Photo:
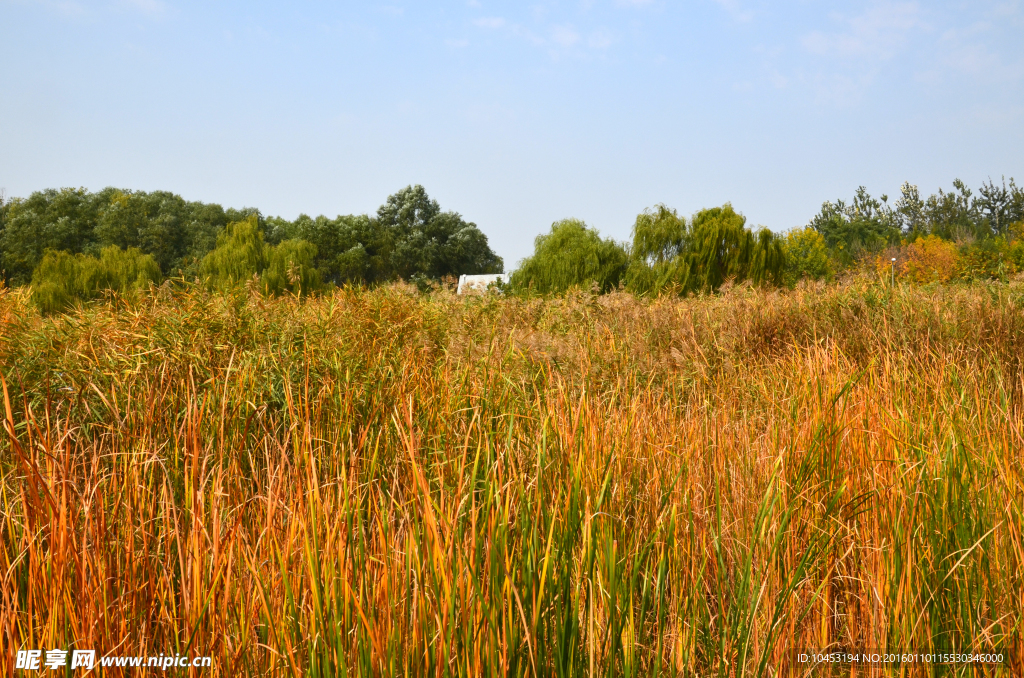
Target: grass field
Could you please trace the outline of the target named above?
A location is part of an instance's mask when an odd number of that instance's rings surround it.
[[[226,297],[162,288],[141,299],[101,303],[62,317],[41,318],[20,292],[0,291],[0,371],[5,381],[5,429],[0,436],[0,634],[5,676],[18,648],[93,648],[106,655],[211,655],[214,665],[193,675],[724,676],[795,675],[789,662],[793,649],[847,646],[896,650],[1019,648],[1024,598],[1024,284],[887,288],[867,281],[779,292],[734,288],[714,297],[641,301],[624,294],[575,294],[552,300],[419,294],[407,287],[339,291],[313,300]],[[982,675],[974,671],[903,668],[883,675]],[[1022,675],[1019,664],[984,675]]]

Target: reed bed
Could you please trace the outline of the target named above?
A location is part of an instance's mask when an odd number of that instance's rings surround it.
[[[21,292],[0,291],[0,372],[4,381],[4,434],[0,434],[0,662],[10,676],[17,648],[93,648],[106,655],[212,655],[213,667],[180,674],[227,676],[794,676],[793,650],[844,646],[895,650],[1020,648],[1024,587],[1022,451],[1024,447],[1024,287],[1015,284],[886,288],[867,281],[780,292],[737,287],[713,297],[643,301],[621,293],[536,299],[419,294],[410,288],[346,289],[313,299],[210,295],[199,289],[163,287],[136,299],[112,299],[51,318],[39,317]],[[881,672],[890,675],[978,675],[977,670],[904,667]],[[1023,675],[1018,663],[984,675]]]

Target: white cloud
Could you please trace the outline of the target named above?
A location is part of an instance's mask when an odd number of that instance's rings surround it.
[[[819,102],[841,107],[859,104],[874,84],[880,71],[880,64],[888,61],[911,48],[911,40],[915,32],[927,31],[919,5],[912,1],[876,0],[861,13],[854,16],[835,14],[831,17],[838,30],[831,31],[817,30],[804,35],[799,41],[806,52],[823,58],[822,70],[801,80],[811,85]]]
[[[53,12],[67,18],[76,18],[81,17],[89,13],[87,7],[76,0],[34,0],[35,4],[40,5]]]
[[[802,38],[801,43],[806,50],[816,55],[875,59],[880,60],[892,58],[906,44],[910,31],[923,26],[920,10],[916,2],[877,2],[865,12],[852,18],[836,16],[836,20],[845,26],[843,31],[831,33],[813,31]]]
[[[819,76],[815,82],[816,98],[819,103],[829,104],[840,107],[852,106],[861,102],[866,91],[874,80],[875,73],[864,73],[856,75],[832,73]]]
[[[976,76],[996,71],[1001,68],[1002,62],[999,56],[980,44],[960,46],[946,53],[945,62],[952,67],[965,74]]]
[[[594,49],[606,49],[612,45],[614,41],[613,37],[606,29],[597,29],[599,30],[592,32],[588,38],[588,46]]]
[[[738,0],[715,0],[718,4],[726,10],[734,20],[745,23],[753,20],[753,12],[742,8]]]
[[[547,12],[542,6],[533,6],[533,22],[518,23],[499,16],[479,17],[470,22],[481,29],[501,31],[506,34],[548,51],[552,58],[558,59],[568,54],[573,54],[578,57],[589,51],[597,52],[612,47],[617,41],[615,33],[602,25],[581,28],[569,23],[553,23],[547,20]]]
[[[122,0],[124,4],[132,8],[151,15],[158,15],[163,14],[167,7],[161,0]]]
[[[1018,0],[1011,0],[1013,1],[998,3],[989,13],[990,15],[999,18],[1015,18],[1019,19],[1022,15],[1021,4]]]
[[[557,44],[566,48],[574,46],[580,39],[580,35],[570,26],[554,26],[551,30],[551,36],[553,41]]]
[[[543,38],[531,31],[518,24],[515,24],[509,27],[512,34],[536,46],[540,46],[545,45],[547,41]]]
[[[1013,19],[1008,15],[999,22],[980,21],[961,28],[953,28],[944,32],[940,42],[941,64],[958,73],[977,79],[983,79],[1006,84],[1024,78],[1024,59],[995,51],[993,47],[999,44],[996,36],[999,31],[998,24],[1013,23]],[[941,79],[943,72],[929,72],[932,79]],[[1003,31],[1007,30],[1003,24]]]
[[[495,29],[504,27],[506,24],[506,20],[501,17],[485,17],[474,20],[473,23],[477,26],[487,28]]]

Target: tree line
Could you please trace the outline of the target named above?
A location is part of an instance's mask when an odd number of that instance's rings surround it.
[[[1012,179],[999,183],[989,180],[975,194],[960,180],[953,181],[953,189],[922,198],[918,187],[904,182],[899,198],[890,203],[888,195],[875,199],[861,186],[850,200],[826,201],[807,225],[778,235],[761,226],[752,230],[730,204],[699,211],[688,220],[663,204],[644,211],[635,219],[631,243],[619,243],[602,237],[579,220],[563,220],[535,240],[535,253],[523,261],[509,282],[513,290],[549,293],[592,284],[604,292],[620,286],[638,295],[713,292],[727,281],[792,286],[804,279],[826,280],[851,269],[897,275],[919,282],[982,279],[1005,279],[1024,268],[1024,192]]]
[[[716,290],[727,280],[782,285],[786,260],[781,239],[766,228],[749,229],[745,217],[727,205],[701,210],[689,220],[662,204],[638,215],[634,225],[632,243],[628,245],[601,238],[598,233],[579,220],[572,219],[556,222],[549,233],[536,237],[534,254],[523,261],[508,283],[514,290],[550,293],[590,284],[604,292],[622,286],[637,294],[684,293]]]
[[[226,209],[219,205],[190,202],[170,192],[144,192],[108,188],[94,193],[81,189],[44,190],[0,204],[0,271],[7,286],[32,284],[36,299],[47,310],[58,310],[76,301],[99,296],[106,290],[123,291],[168,278],[196,279],[217,288],[252,282],[268,293],[315,291],[326,284],[376,284],[401,279],[422,283],[452,275],[503,272],[504,264],[479,228],[454,211],[443,211],[421,186],[409,186],[388,197],[374,215],[300,216],[294,220],[263,216],[256,208]]]
[[[287,218],[263,216],[256,208],[224,209],[221,205],[186,201],[174,193],[121,190],[50,189],[0,203],[0,271],[7,286],[32,285],[34,298],[44,310],[55,311],[111,290],[124,293],[169,278],[198,279],[213,289],[252,284],[266,294],[314,292],[326,285],[374,285],[401,279],[424,285],[453,275],[503,272],[503,260],[490,249],[486,235],[456,212],[444,211],[419,185],[409,186],[388,197],[375,214]],[[883,269],[896,258],[900,273],[919,281],[1005,277],[1024,268],[1024,191],[1013,181],[985,182],[976,193],[957,179],[951,189],[922,198],[917,187],[905,182],[892,204],[885,194],[876,200],[861,186],[850,200],[827,201],[807,225],[778,235],[763,227],[751,228],[731,204],[700,210],[689,218],[662,204],[638,214],[628,244],[601,237],[597,231],[575,218],[555,222],[548,233],[536,237],[534,253],[522,261],[508,284],[513,291],[545,294],[594,285],[602,292],[621,287],[641,295],[715,291],[727,281],[792,286],[802,279],[828,279],[845,270],[860,267]]]

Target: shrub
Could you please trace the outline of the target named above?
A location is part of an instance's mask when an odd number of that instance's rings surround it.
[[[603,293],[619,285],[627,265],[627,254],[623,247],[611,239],[602,239],[596,230],[590,228],[582,221],[575,219],[567,219],[553,224],[550,233],[538,236],[535,240],[535,254],[522,261],[518,270],[512,274],[509,285],[512,290],[522,291],[529,290],[540,293],[552,293],[563,292],[574,287],[585,287],[595,283]]]
[[[965,280],[999,280],[1006,281],[1010,275],[1016,272],[1017,267],[1013,258],[1016,252],[1014,247],[1004,236],[995,236],[981,239],[961,247],[959,253],[956,270],[956,277]]]
[[[109,291],[127,294],[144,288],[160,280],[160,269],[153,257],[135,248],[122,250],[114,245],[102,249],[99,257],[48,250],[32,275],[32,297],[35,304],[45,313],[56,313],[66,310],[76,302],[94,299]]]
[[[783,277],[784,283],[791,287],[804,278],[816,280],[831,280],[834,275],[834,267],[828,252],[826,240],[819,232],[809,227],[805,227],[788,232],[781,242],[786,262]]]
[[[1024,222],[1017,222],[1009,227],[1011,241],[1007,249],[1007,257],[1014,265],[1017,271],[1024,270]]]
[[[919,239],[903,247],[904,258],[900,271],[901,275],[917,283],[938,282],[945,282],[951,279],[956,273],[959,257],[956,245],[935,235],[930,235]]]

